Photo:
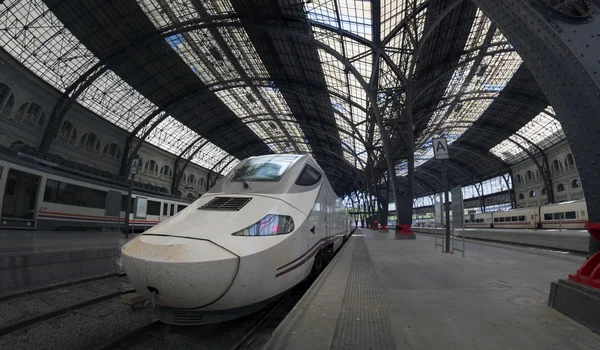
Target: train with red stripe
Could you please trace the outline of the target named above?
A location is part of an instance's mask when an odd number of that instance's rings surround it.
[[[122,247],[123,267],[130,281],[139,294],[152,301],[157,317],[164,323],[178,325],[196,325],[223,322],[258,310],[296,285],[312,274],[318,274],[350,235],[349,217],[341,199],[337,197],[323,171],[312,157],[307,155],[278,154],[246,158],[209,191],[180,213],[151,228]]]
[[[0,194],[2,198],[2,204],[0,220],[0,229],[24,229],[46,231],[64,230],[79,231],[100,231],[109,230],[113,231],[124,230],[128,191],[127,185],[116,181],[111,182],[99,177],[94,178],[87,174],[74,174],[55,164],[23,155],[21,159],[11,159],[0,157]],[[132,195],[129,218],[131,231],[141,232],[178,213],[186,208],[193,200],[178,199],[149,191],[145,192],[135,189]],[[141,200],[144,204],[145,212],[133,210]]]
[[[577,229],[581,230],[585,229],[585,224],[588,218],[586,204],[585,200],[577,200],[539,206],[535,206],[504,211],[483,213],[467,215],[465,218],[465,227],[472,228],[505,228],[554,229],[560,228],[567,229]]]

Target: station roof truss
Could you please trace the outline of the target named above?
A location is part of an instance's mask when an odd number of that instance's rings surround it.
[[[488,18],[469,1],[417,0],[135,0],[82,2],[74,0],[6,0],[0,7],[0,42],[4,50],[63,94],[87,81],[87,87],[75,97],[78,103],[141,139],[216,172],[226,172],[245,157],[269,153],[311,153],[326,172],[339,196],[364,188],[369,177],[379,184],[386,171],[381,135],[386,134],[391,141],[397,181],[402,184],[406,170],[406,132],[414,132],[416,176],[415,196],[439,191],[439,163],[432,159],[431,137],[445,136],[451,145],[450,182],[462,185],[498,172],[529,154],[517,145],[525,143],[528,150],[543,148],[565,138],[539,87],[510,44]],[[379,130],[373,111],[374,106],[382,113],[384,130]]]

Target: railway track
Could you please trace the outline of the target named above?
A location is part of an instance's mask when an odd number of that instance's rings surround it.
[[[42,322],[47,321],[108,300],[117,298],[122,295],[136,291],[131,287],[123,289],[119,288],[120,283],[118,274],[109,275],[96,277],[24,291],[0,297],[0,302],[5,303],[2,307],[9,307],[12,305],[21,305],[26,308],[30,305],[42,304],[46,310],[34,312],[28,310],[20,315],[0,321],[0,336],[2,336],[25,329],[29,328]],[[112,279],[117,286],[99,285],[97,284],[103,280],[107,280]],[[58,296],[60,294],[60,300],[56,299],[55,302],[65,305],[57,306],[50,305],[49,301]],[[100,294],[93,297],[85,297],[81,301],[81,294]],[[98,288],[99,290],[106,289],[113,290],[105,293],[98,292]],[[96,282],[96,290],[90,287]],[[67,287],[75,287],[76,287],[69,291]]]

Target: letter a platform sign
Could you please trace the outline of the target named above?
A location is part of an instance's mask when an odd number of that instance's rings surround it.
[[[442,160],[449,159],[449,155],[447,142],[445,138],[433,138],[433,142],[434,158],[440,160]]]

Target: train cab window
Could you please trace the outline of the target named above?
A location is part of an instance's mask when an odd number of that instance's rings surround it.
[[[525,221],[525,216],[519,216],[518,219],[518,221]]]
[[[518,217],[517,216],[513,216],[511,219],[511,221],[518,221]]]
[[[298,185],[303,186],[310,186],[315,184],[319,182],[321,178],[322,177],[320,172],[309,165],[306,165],[305,167],[298,178],[295,183]]]
[[[554,213],[554,219],[561,219],[562,213]]]
[[[544,220],[551,220],[553,219],[553,215],[550,213],[545,213],[544,216]]]
[[[270,156],[253,157],[246,160],[239,168],[235,169],[235,175],[231,181],[236,182],[251,181],[276,182],[280,180],[290,167],[301,156],[293,155],[268,155]]]
[[[170,207],[170,216],[173,216],[175,213],[175,204],[171,204]]]
[[[186,208],[188,207],[184,205],[178,205],[177,208],[177,212],[180,212]]]
[[[158,202],[149,200],[147,206],[147,215],[151,215],[160,216],[160,204],[162,203]]]
[[[571,212],[566,212],[565,215],[565,219],[576,219],[576,212],[574,211],[569,211]]]

